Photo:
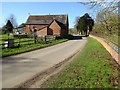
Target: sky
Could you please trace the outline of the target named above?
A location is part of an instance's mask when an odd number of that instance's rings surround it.
[[[0,12],[0,19],[2,19],[0,23],[0,27],[3,27],[1,26],[5,25],[7,19],[11,14],[15,14],[14,15],[19,26],[21,23],[25,23],[29,15],[49,15],[49,14],[53,15],[54,13],[54,15],[58,14],[56,15],[63,14],[68,14],[69,20],[69,27],[72,28],[73,28],[75,23],[74,24],[76,16],[81,16],[85,14],[85,13],[89,13],[92,18],[93,16],[93,11],[89,9],[89,7],[80,3],[76,2],[3,2],[1,3],[0,4],[2,4],[2,7],[0,7],[2,10],[2,12]]]

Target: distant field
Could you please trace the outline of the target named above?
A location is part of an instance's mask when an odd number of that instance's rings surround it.
[[[84,49],[70,64],[66,66],[64,70],[63,70],[59,73],[53,76],[44,83],[42,87],[45,88],[112,88],[114,89],[119,87],[119,79],[120,71],[118,66],[114,60],[111,56],[101,44],[97,41],[96,40],[89,37],[88,38],[88,42],[87,46]]]

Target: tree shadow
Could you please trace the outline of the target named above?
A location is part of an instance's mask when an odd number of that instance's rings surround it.
[[[80,35],[82,36],[72,36],[74,37],[70,40],[82,40],[84,36],[85,37],[88,37],[84,35]]]
[[[33,60],[31,61],[39,60],[41,60],[35,57],[31,58],[32,57],[28,58],[30,57],[20,57],[22,56],[18,57],[10,56],[8,57],[4,57],[2,61],[2,64],[8,64],[6,63],[13,64],[19,61],[24,62],[29,61]]]

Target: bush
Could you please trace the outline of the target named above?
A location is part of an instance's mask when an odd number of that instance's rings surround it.
[[[14,35],[15,38],[19,38],[17,37],[23,38],[27,38],[27,35]]]

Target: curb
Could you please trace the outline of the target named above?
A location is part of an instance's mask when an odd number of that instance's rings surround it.
[[[111,55],[120,66],[120,55],[114,50],[105,42],[98,37],[96,36],[91,35],[89,36],[95,39],[102,44],[105,48]]]

